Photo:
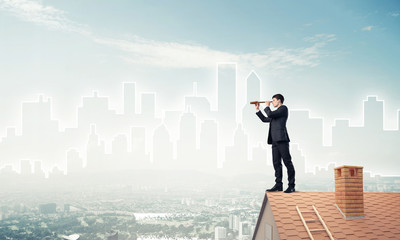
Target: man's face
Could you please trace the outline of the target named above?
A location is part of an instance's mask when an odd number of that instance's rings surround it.
[[[275,108],[276,107],[279,105],[280,102],[281,101],[275,98],[273,98],[272,100],[272,104]]]

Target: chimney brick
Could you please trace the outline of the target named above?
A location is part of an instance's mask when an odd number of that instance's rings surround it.
[[[342,212],[346,218],[364,217],[364,212],[363,189],[363,167],[355,166],[348,166],[344,165],[346,166],[341,166],[334,169],[335,173],[335,197],[336,203],[339,208]]]

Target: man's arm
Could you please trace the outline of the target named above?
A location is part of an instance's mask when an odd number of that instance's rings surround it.
[[[261,111],[257,111],[259,112],[256,112],[256,114],[260,119],[262,122],[270,122],[271,120],[271,118],[267,117],[264,116]]]
[[[270,107],[267,106],[264,110],[269,118],[288,117],[288,110],[286,106],[282,106],[277,109],[278,110],[272,111],[271,111]]]

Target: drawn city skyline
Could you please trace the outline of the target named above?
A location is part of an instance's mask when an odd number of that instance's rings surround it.
[[[157,98],[157,92],[136,92],[136,82],[123,82],[123,113],[118,113],[109,106],[109,97],[100,95],[96,90],[91,96],[83,96],[81,105],[77,107],[77,118],[76,127],[60,129],[58,120],[54,120],[50,97],[46,98],[41,94],[36,102],[22,102],[22,113],[21,128],[9,127],[0,143],[1,169],[13,169],[23,173],[43,171],[47,174],[55,168],[62,172],[77,172],[85,170],[156,169],[192,169],[215,172],[222,170],[235,173],[258,171],[266,171],[271,164],[270,147],[266,146],[267,126],[257,119],[254,106],[247,103],[242,109],[242,121],[237,121],[237,93],[246,94],[246,100],[260,99],[260,90],[261,80],[254,70],[245,79],[247,88],[236,91],[237,65],[230,63],[218,64],[217,82],[218,88],[218,110],[213,112],[209,98],[197,94],[198,82],[193,82],[193,94],[181,96],[184,102],[184,109],[178,110],[163,109],[161,114],[156,112],[157,101],[164,101]],[[310,117],[312,110],[302,110],[290,109],[290,100],[287,101],[290,111],[288,124],[294,161],[301,173],[314,172],[316,168],[325,167],[332,163],[362,165],[373,174],[397,175],[395,157],[400,153],[395,144],[400,137],[399,130],[383,130],[384,101],[375,96],[368,96],[363,102],[363,126],[350,126],[350,119],[335,119],[335,124],[331,127],[332,135],[331,145],[324,144],[324,118]],[[388,167],[386,171],[373,162],[380,156],[374,148],[383,150],[386,155],[379,161],[384,161]],[[354,144],[354,141],[364,141],[363,144]]]

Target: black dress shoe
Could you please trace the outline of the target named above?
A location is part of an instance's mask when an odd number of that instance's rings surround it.
[[[293,187],[289,187],[283,192],[286,193],[291,193],[295,192],[295,188]]]
[[[276,186],[276,185],[270,189],[265,190],[269,192],[279,191],[282,191],[283,189],[283,187],[281,186]]]

